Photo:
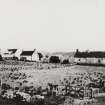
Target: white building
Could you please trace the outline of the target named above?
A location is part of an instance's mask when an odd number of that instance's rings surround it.
[[[20,55],[20,59],[23,60],[35,61],[39,61],[39,56],[37,51],[36,50],[35,48],[33,51],[22,51],[22,53]]]
[[[74,58],[75,56],[75,60],[73,60],[77,63],[82,64],[102,64],[103,65],[104,64],[105,66],[105,52],[101,52],[100,50],[100,52],[96,51],[97,52],[93,51],[95,52],[76,52]]]
[[[11,60],[15,57],[19,58],[16,56],[16,52],[19,50],[15,49],[8,49],[2,52],[1,53],[1,54],[3,58],[3,59],[10,60]]]

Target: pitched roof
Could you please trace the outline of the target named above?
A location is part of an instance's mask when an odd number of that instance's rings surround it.
[[[12,52],[10,53],[13,54],[18,50],[16,49],[8,49],[8,52]]]
[[[97,51],[93,51],[95,52],[76,52],[74,57],[85,58],[89,57],[92,58],[92,57],[99,58],[105,58],[105,52]]]
[[[21,51],[23,52],[19,55],[24,56],[33,56],[31,55],[35,52],[33,51]]]

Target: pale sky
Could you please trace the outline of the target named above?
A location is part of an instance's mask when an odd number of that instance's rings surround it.
[[[0,0],[0,48],[36,48],[37,50],[48,51],[71,51],[76,49],[85,50],[89,49],[92,50],[104,50],[105,52],[105,46],[104,48],[105,42],[105,0]]]

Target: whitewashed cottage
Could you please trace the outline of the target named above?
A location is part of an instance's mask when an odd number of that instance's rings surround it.
[[[3,59],[8,60],[18,59],[17,55],[16,57],[16,51],[17,53],[18,49],[8,49],[2,52],[1,53],[1,54],[3,58]]]
[[[39,55],[37,51],[35,50],[37,49],[35,49],[31,51],[27,50],[29,51],[22,51],[22,53],[20,55],[20,60],[24,60],[33,61],[39,61]]]
[[[76,52],[74,58],[76,59],[74,61],[79,64],[94,64],[105,65],[105,52],[98,51],[84,52],[78,52],[80,51]]]

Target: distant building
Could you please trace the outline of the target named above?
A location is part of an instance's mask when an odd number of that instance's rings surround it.
[[[105,52],[98,51],[94,51],[92,52],[93,51],[89,52],[85,51],[87,52],[81,52],[77,51],[74,56],[75,60],[74,61],[79,64],[105,64]]]
[[[69,63],[73,63],[74,62],[74,58],[75,52],[56,52],[55,54],[51,54],[58,57],[59,57],[61,63],[63,63],[64,60],[65,62],[65,60],[69,62]]]
[[[22,51],[22,53],[20,55],[20,60],[24,60],[33,61],[39,61],[39,55],[37,51],[36,50],[35,48],[33,51]]]
[[[14,60],[19,58],[16,56],[17,49],[7,49],[6,51],[2,52],[2,55],[3,59],[8,60]]]

